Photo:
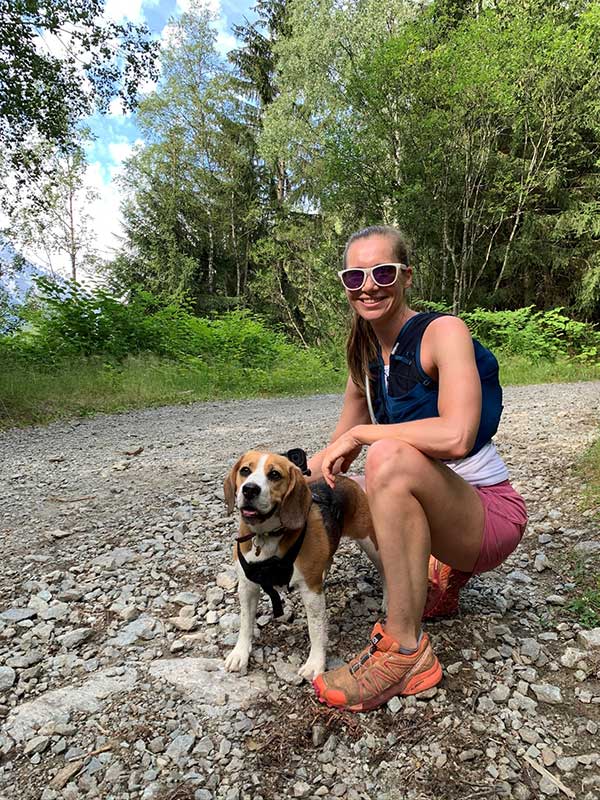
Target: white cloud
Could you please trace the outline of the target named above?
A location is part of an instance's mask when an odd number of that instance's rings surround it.
[[[144,21],[144,17],[142,9],[143,0],[106,0],[103,14],[104,18],[114,22],[121,22],[125,20],[135,23],[139,23]]]
[[[108,148],[112,161],[120,164],[131,155],[134,146],[128,141],[125,140],[121,141],[108,143]]]

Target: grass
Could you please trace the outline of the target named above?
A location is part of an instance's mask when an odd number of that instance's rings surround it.
[[[343,392],[346,374],[332,366],[327,366],[317,353],[300,351],[282,363],[276,363],[270,370],[246,368],[230,364],[212,366],[196,361],[180,363],[164,360],[151,355],[130,357],[118,366],[98,359],[80,360],[49,369],[22,366],[0,370],[0,428],[44,423],[54,419],[87,416],[101,412],[110,413],[130,409],[211,400]]]
[[[213,400],[343,392],[347,373],[336,357],[334,361],[315,350],[290,351],[269,369],[258,369],[229,363],[208,365],[196,359],[180,362],[169,361],[152,355],[132,356],[119,364],[105,362],[100,358],[75,360],[50,368],[21,365],[0,367],[0,428],[45,423],[54,419],[86,416],[102,412],[109,413],[138,408]],[[568,360],[534,363],[522,357],[500,358],[502,384],[528,384],[600,379],[600,365],[586,365]]]
[[[566,383],[591,380],[600,380],[600,363],[584,363],[564,357],[557,359],[553,362],[545,360],[534,360],[521,356],[497,354],[500,365],[500,378],[503,386],[514,385],[527,385],[562,382]]]

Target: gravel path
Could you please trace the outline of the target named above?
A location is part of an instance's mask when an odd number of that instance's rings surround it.
[[[573,594],[573,558],[590,571],[600,563],[597,515],[578,511],[581,486],[572,466],[598,431],[600,383],[508,388],[505,413],[497,443],[530,507],[531,522],[520,549],[500,569],[472,581],[462,593],[461,617],[427,626],[446,672],[442,685],[423,697],[391,700],[386,708],[364,716],[329,711],[316,704],[308,684],[299,684],[296,671],[308,652],[306,626],[298,595],[287,596],[285,621],[273,622],[266,597],[259,609],[260,633],[247,677],[225,674],[221,662],[236,638],[238,607],[230,558],[235,522],[224,516],[221,480],[238,455],[251,446],[279,450],[300,445],[311,451],[325,444],[339,411],[341,398],[334,396],[204,404],[147,410],[0,434],[0,533],[3,557],[0,566],[0,800],[102,798],[180,800],[341,797],[385,800],[560,796],[588,800],[600,799],[600,631],[582,631],[566,607]],[[369,563],[346,541],[328,579],[331,665],[363,644],[377,616],[381,586]]]

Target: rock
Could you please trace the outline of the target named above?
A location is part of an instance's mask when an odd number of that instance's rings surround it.
[[[36,753],[40,753],[46,750],[50,742],[49,736],[35,736],[30,739],[26,743],[23,751],[25,755],[30,755]]]
[[[163,679],[174,685],[194,701],[200,704],[207,715],[213,717],[231,714],[232,709],[244,708],[266,693],[267,685],[265,676],[259,673],[242,676],[238,673],[225,672],[223,659],[199,658],[187,658],[156,660],[151,663],[149,671],[152,676]]]
[[[280,679],[285,682],[294,685],[302,685],[303,679],[298,673],[298,668],[289,662],[278,659],[273,665],[275,672]]]
[[[5,728],[18,742],[28,737],[31,730],[37,729],[50,722],[67,723],[72,713],[79,711],[94,713],[101,709],[104,700],[115,694],[130,691],[136,683],[137,672],[131,668],[125,668],[120,675],[114,675],[114,670],[109,668],[94,675],[79,686],[70,686],[46,692],[38,697],[11,710],[5,724]]]
[[[526,638],[522,640],[520,649],[521,655],[524,656],[532,661],[536,661],[540,654],[541,650],[541,646],[538,641],[532,638]]]
[[[542,794],[546,796],[552,796],[559,795],[560,791],[555,783],[545,776],[540,779],[539,788]]]
[[[142,614],[135,620],[131,622],[119,631],[116,637],[108,640],[108,643],[116,647],[126,647],[134,644],[139,640],[146,641],[155,637],[155,627],[159,623],[157,619],[146,614]]]
[[[215,586],[217,587],[212,587],[207,590],[205,598],[208,603],[213,605],[217,605],[223,602],[225,595],[223,588],[219,586]]]
[[[233,570],[225,572],[219,573],[216,578],[216,582],[217,586],[222,588],[228,591],[235,589],[238,581],[237,576]]]
[[[169,623],[178,629],[184,631],[188,632],[194,630],[197,626],[198,621],[195,616],[189,617],[183,617],[178,617],[169,618]]]
[[[236,613],[228,613],[221,616],[219,620],[219,627],[225,631],[232,632],[238,631],[240,626],[240,615]]]
[[[546,597],[545,602],[550,605],[563,606],[565,605],[566,601],[565,597],[557,594],[552,594]]]
[[[14,685],[16,678],[16,672],[12,667],[8,666],[0,666],[0,692],[10,688]]]
[[[592,555],[600,552],[600,541],[594,540],[588,541],[582,541],[575,545],[573,549],[575,553],[579,555],[586,556]]]
[[[56,773],[48,785],[54,789],[62,789],[81,769],[84,763],[81,759],[68,764]]]
[[[577,637],[578,644],[587,650],[592,649],[600,649],[600,627],[588,630],[580,630]]]
[[[556,765],[560,771],[565,773],[572,772],[576,770],[578,766],[578,759],[572,756],[570,757],[562,757],[557,759]]]
[[[194,606],[201,602],[201,598],[198,594],[188,591],[184,591],[179,593],[173,597],[173,602],[177,604],[182,606],[187,605]]]
[[[307,797],[311,792],[311,788],[309,784],[304,781],[299,781],[293,785],[293,796],[297,798]]]
[[[0,613],[0,620],[9,623],[16,623],[34,618],[38,614],[35,608],[11,608]]]
[[[490,694],[491,699],[496,703],[505,703],[508,699],[510,695],[510,691],[509,687],[503,684],[500,684],[494,688]]]
[[[195,736],[191,734],[181,734],[174,739],[168,747],[165,754],[173,761],[177,763],[189,754],[195,742]]]
[[[128,548],[115,548],[115,549],[105,554],[98,556],[92,560],[92,565],[110,569],[114,569],[119,568],[129,563],[139,560],[140,555]]]
[[[387,702],[387,706],[391,713],[394,714],[401,710],[403,704],[399,696],[394,696]]]
[[[79,628],[57,637],[57,640],[67,649],[75,647],[89,639],[93,632],[92,628]]]
[[[560,659],[560,663],[564,666],[570,669],[576,668],[579,663],[584,660],[585,656],[584,652],[578,649],[570,647],[567,647]]]
[[[560,688],[556,686],[548,684],[532,684],[531,688],[539,702],[550,704],[559,704],[563,702]]]
[[[538,572],[542,572],[550,567],[550,562],[547,557],[544,553],[538,553],[534,560],[534,569]]]
[[[321,747],[324,743],[327,735],[327,731],[324,725],[320,724],[315,724],[312,729],[312,741],[314,747]],[[389,708],[389,702],[388,705]]]

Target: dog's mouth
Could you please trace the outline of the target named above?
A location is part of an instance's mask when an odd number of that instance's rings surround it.
[[[270,511],[266,513],[262,513],[252,506],[242,506],[240,509],[241,516],[245,521],[250,522],[259,523],[265,521],[272,516],[278,505],[274,505]]]

